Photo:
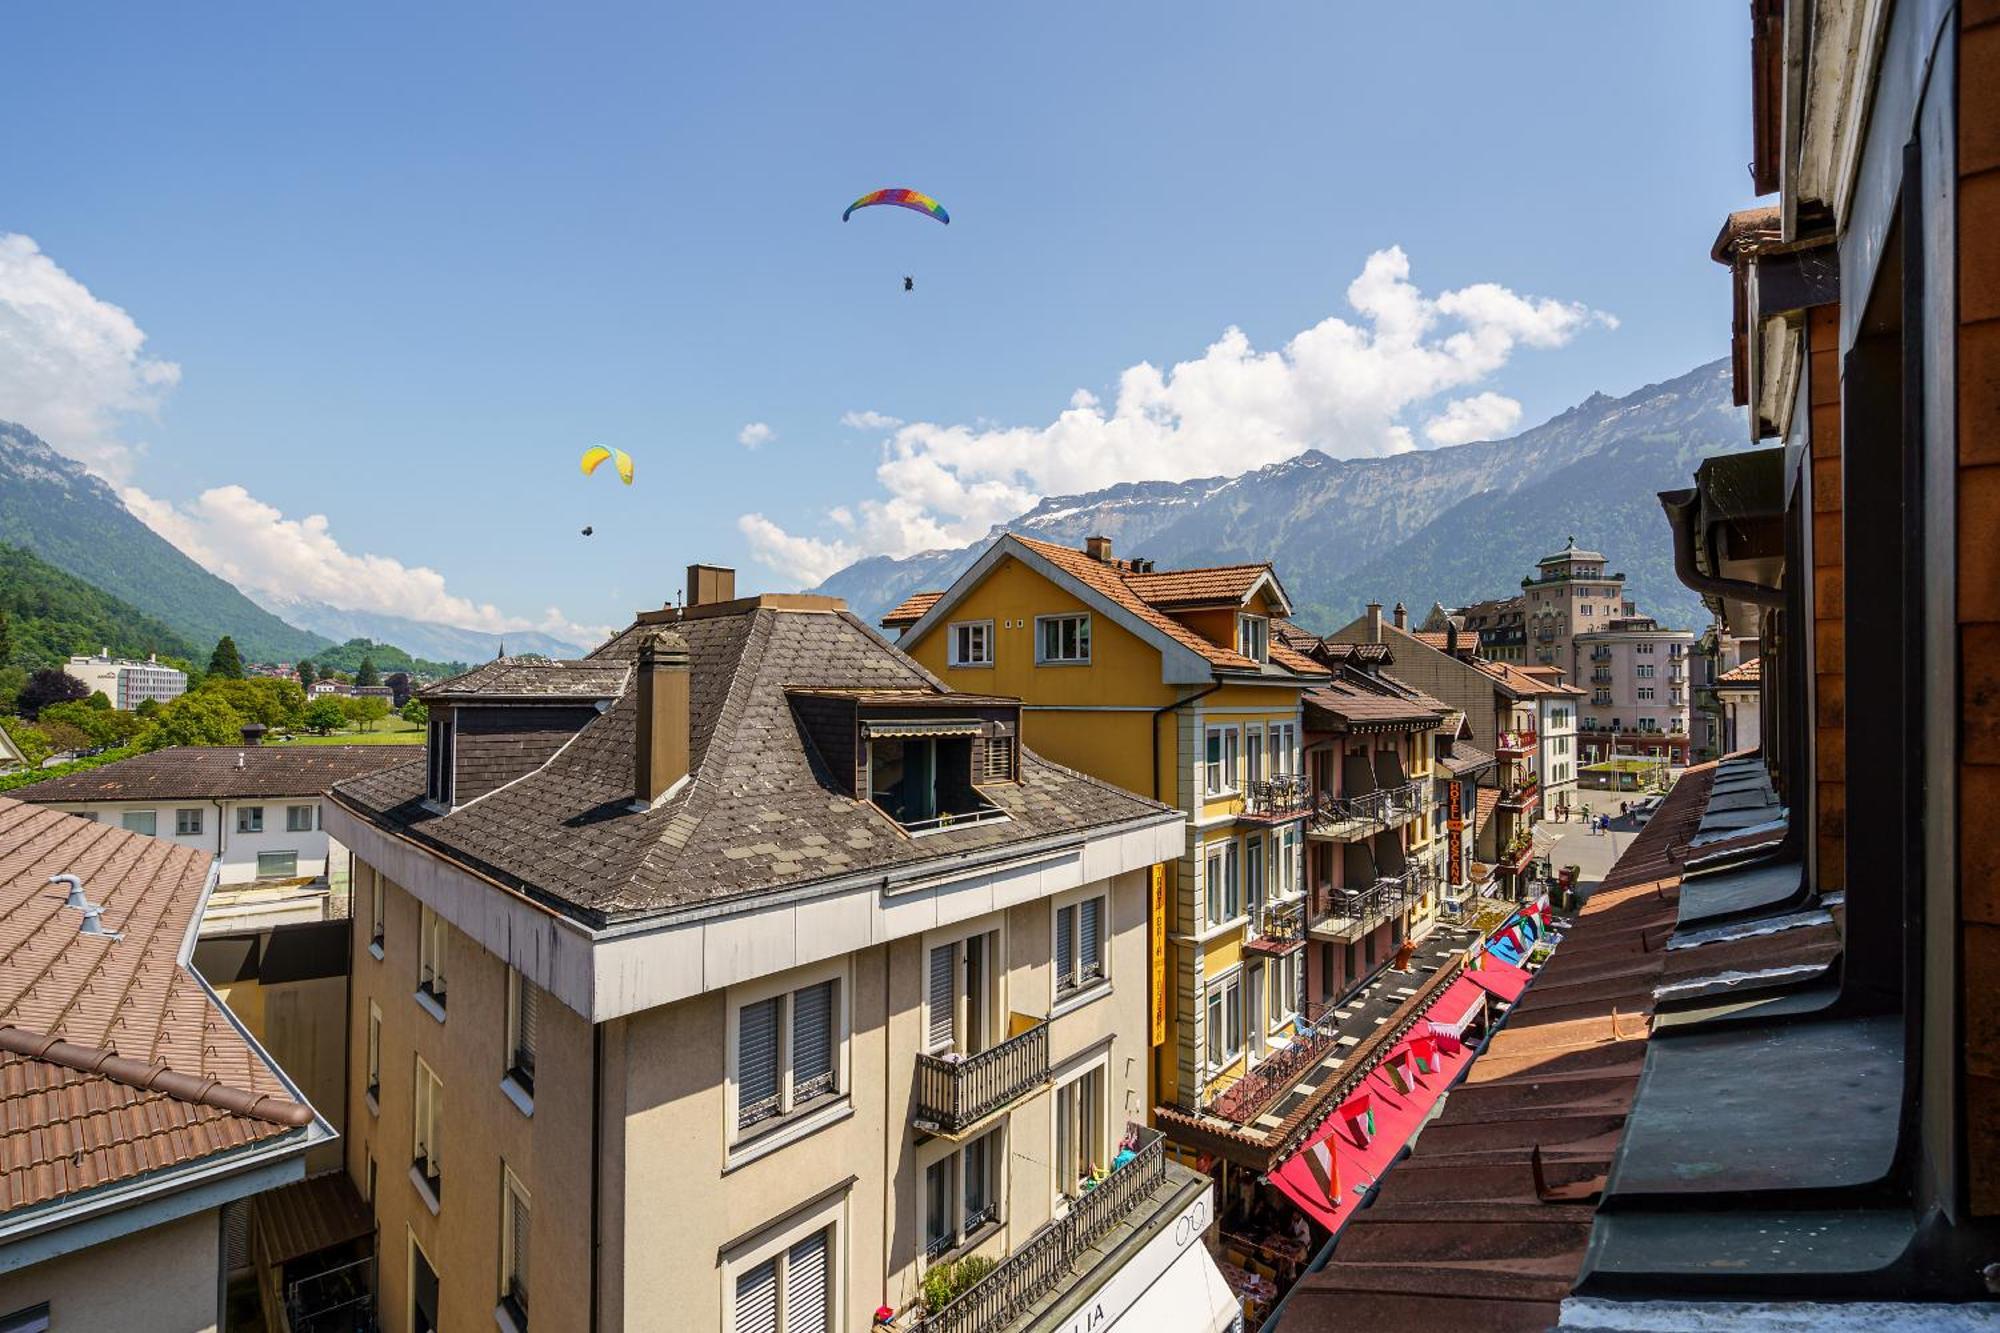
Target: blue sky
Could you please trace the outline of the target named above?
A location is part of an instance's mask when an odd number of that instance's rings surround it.
[[[746,587],[794,587],[841,556],[975,531],[1022,495],[1160,469],[1227,472],[1307,445],[1356,454],[1532,424],[1597,389],[1621,392],[1710,360],[1726,349],[1726,281],[1705,253],[1724,212],[1748,202],[1747,80],[1740,8],[1704,4],[1226,5],[511,6],[15,8],[5,21],[16,59],[0,89],[0,159],[0,233],[15,236],[12,295],[1,264],[2,417],[17,417],[110,474],[158,527],[231,576],[464,623],[611,623],[672,596],[690,559],[738,563]],[[1137,435],[1109,427],[1127,367],[1195,361],[1233,326],[1247,343],[1168,391],[1133,389]],[[926,189],[952,210],[949,229],[897,209],[839,217],[861,191],[893,183]],[[1429,322],[1400,352],[1350,306],[1348,288],[1367,269],[1389,293],[1386,318]],[[1371,354],[1257,361],[1334,316]],[[625,447],[639,462],[635,487],[576,475],[575,454],[593,441]],[[21,315],[50,286],[89,318],[36,322]],[[112,329],[87,348],[38,353],[93,317]],[[1468,327],[1492,344],[1446,368],[1443,339]],[[921,425],[905,435],[841,423],[864,411]],[[1097,404],[1061,425],[1079,388]],[[738,438],[755,421],[771,436],[753,450]]]

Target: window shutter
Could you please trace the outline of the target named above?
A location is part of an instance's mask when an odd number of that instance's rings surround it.
[[[955,1031],[955,989],[957,949],[955,945],[944,945],[931,949],[929,975],[929,996],[928,1045],[933,1052],[952,1044]]]
[[[777,1266],[775,1258],[763,1262],[738,1277],[736,1289],[736,1333],[777,1333]]]
[[[794,1095],[800,1100],[833,1090],[834,1056],[834,981],[829,980],[796,992],[793,997],[793,1045],[792,1058]]]
[[[785,1288],[785,1333],[825,1333],[829,1327],[828,1310],[828,1233],[823,1230],[791,1246],[788,1252]]]
[[[1073,935],[1076,909],[1072,906],[1059,909],[1056,915],[1056,971],[1059,988],[1070,984],[1074,973],[1074,950]]]
[[[1101,941],[1101,913],[1104,899],[1091,897],[1079,904],[1080,916],[1080,950],[1082,967],[1086,975],[1096,975],[1102,972]]]
[[[775,997],[742,1007],[739,1014],[739,1043],[737,1073],[739,1127],[750,1126],[779,1112],[778,1029],[779,999]]]

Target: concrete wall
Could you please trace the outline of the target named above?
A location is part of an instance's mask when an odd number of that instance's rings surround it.
[[[48,1302],[51,1329],[103,1331],[146,1330],[150,1333],[205,1333],[218,1327],[220,1318],[221,1210],[211,1209],[0,1276],[0,1318]]]

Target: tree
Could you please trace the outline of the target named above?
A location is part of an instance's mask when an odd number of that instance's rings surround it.
[[[302,660],[297,664],[296,671],[299,685],[303,689],[309,689],[316,679],[316,670],[313,662],[309,660]]]
[[[228,679],[242,679],[244,675],[243,665],[237,648],[231,636],[224,635],[217,643],[210,660],[207,672],[208,676]]]
[[[151,726],[139,739],[140,748],[151,750],[172,746],[221,746],[239,743],[245,719],[218,693],[206,690],[185,694],[167,703],[160,709]]]
[[[50,704],[86,700],[92,692],[85,683],[56,668],[45,668],[34,673],[20,690],[16,705],[21,715],[32,720],[39,716],[40,710]]]
[[[421,726],[427,724],[428,718],[428,712],[427,707],[422,701],[412,698],[398,710],[400,717],[404,720]]]
[[[388,701],[378,696],[366,696],[341,700],[341,706],[346,717],[362,730],[367,732],[389,714]]]
[[[380,677],[372,657],[363,657],[356,669],[354,676],[354,684],[358,687],[369,687],[381,685]]]
[[[408,672],[398,671],[386,676],[383,681],[393,692],[393,708],[400,710],[410,701],[412,690],[412,681]]]
[[[340,699],[332,696],[327,696],[312,701],[306,707],[303,714],[303,725],[318,734],[328,734],[346,725],[347,716]]]

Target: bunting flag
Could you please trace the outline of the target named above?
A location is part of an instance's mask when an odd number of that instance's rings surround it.
[[[1430,1036],[1413,1037],[1409,1045],[1418,1071],[1422,1073],[1435,1073],[1439,1067],[1438,1054],[1438,1043]]]
[[[1308,1168],[1324,1195],[1328,1207],[1337,1211],[1341,1202],[1341,1189],[1339,1177],[1338,1163],[1327,1140],[1322,1139],[1306,1148],[1303,1154]]]
[[[1372,1094],[1362,1093],[1350,1099],[1339,1108],[1339,1112],[1355,1135],[1360,1147],[1365,1147],[1375,1132],[1375,1118],[1372,1106]]]

